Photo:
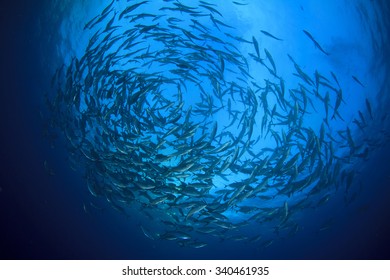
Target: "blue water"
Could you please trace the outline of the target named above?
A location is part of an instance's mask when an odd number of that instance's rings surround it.
[[[0,173],[0,258],[5,259],[388,259],[390,234],[388,202],[390,182],[388,160],[390,156],[388,106],[389,37],[388,4],[384,1],[328,1],[322,4],[318,1],[246,1],[247,6],[225,5],[217,9],[224,15],[223,22],[236,27],[234,33],[250,41],[254,35],[260,46],[261,56],[265,57],[264,48],[270,51],[275,61],[278,72],[286,81],[287,88],[292,88],[299,81],[287,53],[309,74],[317,70],[331,80],[330,70],[335,73],[342,87],[345,101],[339,109],[344,121],[331,121],[329,131],[333,136],[347,125],[351,130],[355,141],[369,147],[369,155],[344,164],[355,171],[355,178],[347,193],[344,185],[329,188],[330,199],[321,206],[315,207],[322,196],[310,196],[305,200],[314,204],[293,213],[294,227],[279,233],[265,224],[248,226],[241,231],[251,237],[256,233],[264,235],[259,242],[235,241],[227,238],[235,233],[223,232],[220,237],[195,235],[208,245],[199,249],[183,246],[178,242],[159,239],[151,240],[143,234],[140,225],[152,230],[155,236],[164,233],[157,211],[148,216],[129,209],[125,215],[113,209],[104,197],[93,197],[88,190],[84,166],[75,164],[71,161],[65,138],[59,129],[49,137],[45,134],[48,123],[44,116],[47,110],[44,95],[52,90],[50,86],[52,76],[56,69],[64,63],[68,66],[73,56],[82,57],[91,35],[89,30],[83,31],[86,22],[102,11],[111,1],[33,1],[17,1],[2,5],[0,26],[4,39],[0,51],[1,132],[0,155],[3,163]],[[318,132],[324,115],[323,104],[317,103],[318,114],[305,118],[305,125]],[[364,114],[369,125],[363,134],[353,122],[359,110]],[[251,74],[261,81],[270,74],[251,60]],[[330,56],[323,54],[301,30],[308,30]],[[268,202],[267,207],[282,208],[287,195]],[[236,44],[242,53],[256,53],[253,44]],[[370,100],[375,120],[370,121],[365,102],[366,98]],[[265,30],[282,39],[280,42],[261,34],[260,30]],[[163,1],[154,1],[145,11],[157,10]],[[347,158],[347,148],[339,146],[339,156]],[[232,220],[246,219],[232,211],[229,215]],[[224,122],[224,114],[215,117],[220,124]],[[223,189],[223,180],[219,179],[214,183]],[[116,9],[123,9],[126,1],[121,1]],[[359,85],[351,76],[357,77],[365,86]],[[298,199],[305,194],[298,193],[294,198]],[[217,29],[210,34],[221,34]]]

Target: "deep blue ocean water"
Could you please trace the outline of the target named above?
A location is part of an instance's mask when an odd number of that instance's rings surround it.
[[[296,234],[273,234],[265,237],[264,242],[273,239],[271,246],[264,246],[263,240],[255,243],[204,236],[207,246],[203,248],[190,248],[171,241],[147,238],[140,228],[141,224],[149,228],[159,223],[159,216],[146,218],[131,212],[126,216],[112,208],[105,198],[95,198],[89,193],[82,165],[77,172],[71,169],[65,137],[59,132],[55,145],[44,136],[45,122],[41,114],[46,111],[44,95],[49,91],[53,72],[63,63],[68,64],[72,56],[82,57],[91,34],[83,30],[84,24],[100,12],[110,1],[48,1],[26,1],[20,0],[1,4],[0,28],[2,39],[0,51],[0,115],[0,155],[2,162],[0,174],[0,258],[5,259],[389,259],[390,214],[389,207],[390,190],[389,145],[390,129],[387,115],[389,102],[388,72],[389,66],[389,7],[386,1],[330,1],[326,4],[319,1],[245,1],[249,6],[225,6],[219,10],[225,15],[225,23],[236,26],[239,34],[251,42],[255,35],[262,47],[271,51],[281,75],[287,76],[294,71],[286,54],[290,54],[308,71],[335,72],[342,86],[346,101],[341,112],[357,141],[361,136],[371,138],[369,155],[353,165],[356,175],[347,198],[344,186],[333,192],[330,200],[322,206],[299,211],[293,218],[300,222]],[[360,109],[368,117],[365,98],[370,99],[375,117],[364,135],[359,134],[359,129],[352,122]],[[309,30],[330,56],[325,56],[301,30]],[[259,30],[266,30],[284,39],[281,44],[260,34]],[[322,117],[311,118],[313,128],[319,126]],[[240,51],[255,52],[252,44],[247,44]],[[332,123],[333,132],[346,124]],[[365,86],[360,86],[351,76],[357,77]],[[253,226],[245,231],[255,232],[260,228]],[[153,1],[154,7],[159,7],[161,1]]]

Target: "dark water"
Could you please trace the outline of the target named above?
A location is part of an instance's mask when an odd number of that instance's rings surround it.
[[[0,125],[0,155],[3,164],[0,170],[0,255],[2,259],[389,259],[390,213],[389,209],[390,187],[390,171],[388,161],[390,154],[390,148],[388,144],[389,128],[387,119],[378,118],[368,133],[376,145],[365,160],[358,161],[354,167],[358,173],[351,189],[357,194],[346,201],[344,189],[338,190],[324,206],[300,212],[297,217],[300,227],[295,236],[272,235],[273,243],[266,248],[262,242],[254,243],[223,240],[214,237],[206,238],[208,246],[198,249],[180,246],[175,242],[147,239],[140,229],[140,223],[152,224],[158,220],[142,221],[140,217],[133,213],[127,217],[111,208],[104,198],[93,198],[88,190],[83,169],[76,171],[71,169],[63,138],[59,132],[55,148],[51,148],[51,143],[43,136],[44,126],[40,113],[44,104],[44,92],[48,91],[53,70],[75,53],[82,53],[85,47],[82,43],[77,44],[77,39],[67,42],[68,38],[77,37],[73,31],[74,26],[63,24],[72,12],[81,13],[84,1],[77,8],[47,1],[15,1],[8,3],[2,3],[0,23],[2,40],[0,52],[0,90],[1,96]],[[346,91],[358,92],[363,91],[351,78],[348,85],[345,77],[356,75],[366,83],[364,91],[372,102],[376,114],[385,116],[388,106],[388,87],[381,88],[376,82],[386,80],[389,44],[385,4],[379,10],[384,13],[362,20],[363,31],[373,25],[380,36],[357,38],[368,43],[361,46],[370,46],[370,51],[361,51],[351,57],[350,66],[340,69],[346,62],[332,57],[331,69],[344,77]],[[295,9],[299,11],[315,12],[321,7],[303,2],[295,5],[268,5],[265,14],[269,11]],[[344,42],[339,44],[324,44],[333,54],[339,53],[338,58],[359,48],[335,36],[331,40]],[[311,17],[302,15],[301,19],[288,21],[290,28],[306,29],[305,22],[311,21],[310,30],[315,30]],[[351,96],[343,115],[353,114],[355,108],[364,108],[364,98],[359,101]],[[355,5],[363,11],[372,4],[380,6],[380,2],[362,1]],[[350,24],[347,17],[329,25]],[[92,18],[101,8],[88,10]],[[293,52],[288,46],[283,54]],[[332,11],[324,11],[331,19]],[[376,29],[378,22],[383,24],[381,29]],[[381,73],[375,81],[373,73]],[[272,24],[260,28],[267,30]],[[365,19],[364,12],[359,15]],[[319,57],[319,64],[323,63]]]

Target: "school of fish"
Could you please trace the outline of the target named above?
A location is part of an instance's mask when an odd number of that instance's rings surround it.
[[[63,133],[72,163],[76,169],[84,170],[89,191],[95,196],[106,198],[113,208],[131,217],[136,214],[146,220],[138,226],[146,237],[155,240],[172,240],[183,246],[201,248],[206,246],[210,236],[223,240],[243,241],[257,243],[264,247],[270,246],[274,240],[267,232],[277,235],[294,235],[300,228],[298,216],[305,209],[318,207],[328,202],[336,192],[345,192],[346,204],[352,196],[350,190],[357,175],[354,165],[365,159],[378,144],[353,132],[360,129],[362,136],[367,127],[378,118],[367,97],[364,109],[358,111],[352,123],[347,123],[340,112],[346,104],[336,73],[306,73],[292,54],[287,54],[293,70],[291,74],[296,82],[287,84],[285,80],[292,78],[279,76],[277,62],[272,55],[272,51],[262,47],[259,38],[283,42],[283,38],[260,28],[252,37],[243,38],[234,26],[226,23],[215,1],[190,1],[163,0],[158,8],[151,7],[152,1],[127,1],[124,8],[113,0],[100,14],[85,24],[84,31],[93,33],[83,56],[73,58],[70,64],[59,67],[52,79],[53,93],[47,95],[47,106],[50,112],[50,127]],[[312,41],[321,55],[329,55],[309,31],[302,30],[303,36]],[[344,128],[336,131],[331,126],[336,122],[344,124]],[[319,116],[320,126],[312,126],[310,120]],[[237,8],[248,4],[238,1],[232,1]],[[355,81],[364,86],[356,77],[352,77]]]

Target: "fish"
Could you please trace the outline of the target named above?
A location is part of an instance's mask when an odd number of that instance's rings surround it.
[[[105,21],[103,20],[107,17],[109,13],[105,13],[105,14],[98,15],[96,16],[88,22],[85,24],[84,29],[84,30],[89,29],[91,29],[95,27],[95,25],[99,24],[100,22]]]
[[[247,3],[243,3],[235,1],[232,1],[234,4],[244,6],[249,4]]]
[[[208,4],[201,4],[198,6],[205,8],[213,13],[215,13],[222,17],[224,16],[215,8]]]
[[[259,44],[258,43],[255,37],[253,35],[252,37],[252,41],[254,45],[256,53],[258,58],[260,58]]]
[[[109,4],[102,10],[101,15],[104,15],[110,12],[110,10],[112,10],[113,5],[115,1],[116,0],[112,0],[110,4]]]
[[[192,248],[200,249],[198,248],[201,248],[206,247],[208,244],[204,242],[196,241],[191,241],[193,242],[189,242],[184,245]]]
[[[155,240],[154,236],[147,230],[141,225],[140,226],[140,227],[144,235],[148,238],[152,240]]]
[[[265,35],[279,41],[283,41],[283,39],[281,39],[277,37],[276,37],[270,33],[266,31],[262,30],[259,31],[261,32]]]
[[[273,72],[276,73],[276,66],[271,54],[270,53],[267,49],[264,49],[265,52],[267,57],[271,64],[273,68]]]
[[[285,213],[284,218],[287,218],[289,214],[288,205],[287,201],[285,201],[284,204],[284,211]]]
[[[357,83],[364,88],[365,88],[365,87],[361,81],[355,76],[352,75],[353,80]]]
[[[324,50],[320,45],[308,31],[304,30],[303,29],[304,34],[313,42],[318,49],[326,55],[329,55],[329,53],[325,51]]]
[[[365,102],[367,110],[369,113],[371,120],[373,120],[372,110],[371,105],[368,99],[366,97]]]
[[[207,204],[200,204],[196,206],[195,206],[191,209],[190,210],[187,215],[185,219],[187,219],[196,213],[206,208],[207,206]]]
[[[313,80],[311,79],[309,75],[304,72],[301,68],[289,54],[288,55],[289,59],[293,62],[294,66],[298,73],[298,77],[299,77],[308,84],[313,86],[315,84]]]
[[[215,26],[216,26],[216,28],[220,30],[219,26],[221,25],[221,26],[229,28],[234,29],[234,27],[224,23],[221,21],[215,18],[210,14],[210,18]]]
[[[340,88],[337,92],[337,96],[336,101],[334,107],[334,112],[332,118],[333,119],[335,119],[335,116],[338,115],[339,115],[338,110],[340,106],[343,101],[343,96],[342,91]]]
[[[123,16],[124,16],[129,13],[135,10],[139,7],[149,2],[148,0],[144,0],[146,1],[142,1],[126,7],[120,14],[119,16],[119,20],[121,20]]]

